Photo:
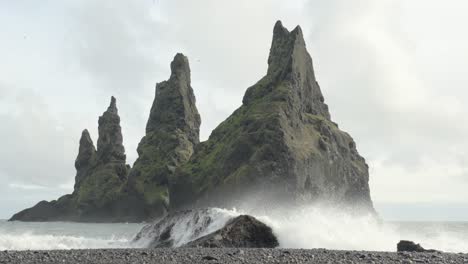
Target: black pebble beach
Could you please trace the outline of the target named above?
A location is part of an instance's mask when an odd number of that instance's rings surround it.
[[[109,249],[75,250],[31,251],[0,251],[0,263],[20,263],[24,264],[35,263],[94,263],[98,264],[105,263],[119,264],[136,263],[159,263],[163,264],[170,263],[291,263],[389,263],[468,263],[468,254],[440,253],[414,253],[347,251],[339,251],[320,249],[305,250],[301,249],[221,249],[199,248],[179,248],[175,249]]]

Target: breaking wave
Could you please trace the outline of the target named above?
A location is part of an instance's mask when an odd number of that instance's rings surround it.
[[[130,242],[136,232],[141,229],[142,224],[95,224],[54,222],[34,223],[0,221],[0,250],[51,250],[58,249],[62,250],[71,249],[112,248],[125,248],[134,247]]]
[[[207,209],[196,211],[186,211],[171,219],[166,219],[143,228],[139,235],[141,240],[139,246],[148,246],[151,239],[165,233],[170,234],[173,243],[164,245],[177,247],[221,228],[230,219],[241,214],[250,214],[271,227],[277,237],[282,248],[322,248],[344,250],[396,251],[396,244],[401,240],[412,240],[421,244],[426,248],[432,248],[448,252],[468,252],[468,223],[422,223],[384,222],[377,218],[373,214],[354,216],[339,210],[318,208],[313,206],[284,210],[277,210],[266,213],[257,213],[250,211],[243,211],[220,209]],[[152,246],[165,243],[160,241]]]
[[[151,239],[169,230],[171,244],[166,245],[177,247],[222,228],[231,219],[242,214],[249,214],[270,226],[277,237],[282,248],[320,248],[350,250],[395,251],[398,240],[411,240],[421,244],[424,248],[431,248],[449,252],[468,252],[468,222],[442,222],[386,222],[376,218],[373,214],[356,216],[352,216],[342,211],[310,206],[300,208],[277,210],[267,212],[230,210],[214,208],[176,213],[176,217],[145,226],[136,224],[88,224],[66,223],[38,223],[0,222],[0,250],[74,249],[147,247],[151,244]],[[138,234],[136,242],[134,239],[139,230]],[[168,241],[158,241],[164,243]]]
[[[111,238],[107,239],[90,238],[70,236],[52,235],[37,235],[25,233],[26,234],[12,235],[0,235],[0,250],[37,250],[70,249],[108,248],[126,248],[131,247],[128,239]]]

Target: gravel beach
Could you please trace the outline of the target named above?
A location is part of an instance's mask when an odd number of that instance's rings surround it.
[[[385,252],[345,251],[339,251],[320,249],[303,250],[299,249],[219,249],[197,248],[179,248],[175,249],[128,249],[74,250],[34,251],[0,251],[0,263],[84,263],[111,263],[115,264],[126,263],[239,263],[468,263],[468,254],[436,253],[407,253]]]

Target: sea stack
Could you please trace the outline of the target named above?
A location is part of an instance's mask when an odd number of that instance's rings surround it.
[[[177,170],[171,182],[170,194],[171,207],[175,209],[198,206],[229,206],[242,207],[242,201],[250,208],[281,204],[289,206],[304,202],[308,204],[321,202],[362,208],[373,212],[368,183],[369,178],[368,167],[364,159],[358,154],[355,143],[349,135],[339,129],[337,124],[331,121],[330,114],[315,76],[311,58],[306,49],[302,31],[299,26],[290,32],[278,21],[274,27],[272,44],[268,61],[268,70],[266,76],[246,91],[242,106],[214,130],[208,140],[198,145],[191,159]]]
[[[58,200],[49,202],[43,201],[31,208],[22,211],[14,215],[10,220],[31,221],[68,221],[91,222],[113,222],[118,221],[116,206],[116,202],[127,180],[129,167],[126,163],[126,158],[124,146],[122,144],[122,136],[120,124],[120,119],[116,105],[116,99],[112,97],[111,102],[108,108],[99,119],[99,133],[98,146],[97,151],[94,145],[88,130],[84,130],[81,136],[78,155],[75,162],[75,167],[77,171],[73,194],[62,196]]]
[[[129,178],[129,193],[137,198],[138,206],[142,207],[141,220],[148,220],[163,215],[169,208],[169,182],[177,167],[187,162],[194,151],[195,146],[199,143],[199,132],[201,121],[196,105],[194,93],[191,84],[190,68],[187,57],[179,53],[174,58],[171,64],[171,74],[169,80],[157,84],[155,96],[146,128],[146,134],[140,142],[137,150],[139,156],[132,169]]]

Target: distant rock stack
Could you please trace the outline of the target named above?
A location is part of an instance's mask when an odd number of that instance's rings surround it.
[[[188,163],[180,167],[173,178],[170,190],[172,209],[200,206],[235,207],[263,208],[270,206],[319,203],[335,204],[362,208],[373,212],[368,183],[368,167],[364,159],[358,154],[355,143],[349,135],[338,128],[337,124],[331,121],[329,111],[315,77],[311,58],[306,49],[301,29],[297,27],[291,32],[282,26],[281,22],[277,22],[274,28],[273,39],[269,57],[267,75],[247,90],[243,100],[243,105],[213,131],[208,141],[201,143]]]
[[[190,69],[188,59],[182,54],[177,54],[171,64],[171,75],[168,81],[161,82],[156,85],[156,93],[154,101],[146,128],[146,135],[141,141],[137,149],[139,156],[132,169],[129,178],[130,195],[138,197],[138,203],[144,213],[140,218],[147,220],[164,214],[169,207],[169,192],[168,187],[170,179],[178,166],[187,162],[193,153],[195,145],[199,143],[199,131],[201,120],[195,104],[195,97],[191,86]]]
[[[278,21],[274,28],[266,76],[246,91],[241,106],[214,130],[207,141],[199,143],[200,118],[191,84],[190,68],[187,57],[178,53],[171,64],[171,75],[169,79],[156,85],[156,93],[146,128],[146,132],[137,149],[138,157],[131,169],[127,164],[116,100],[113,96],[108,108],[99,119],[99,136],[96,149],[87,130],[82,133],[79,150],[75,165],[77,171],[73,193],[51,202],[42,201],[35,206],[14,215],[10,220],[37,221],[47,221],[140,222],[163,216],[168,211],[184,208],[203,207],[269,208],[273,206],[288,206],[317,203],[331,204],[374,212],[368,182],[369,178],[368,167],[363,157],[359,155],[354,140],[331,120],[329,111],[315,76],[311,57],[307,51],[301,28],[297,26],[291,33]]]
[[[81,137],[78,155],[75,162],[75,167],[77,171],[73,194],[63,196],[56,201],[47,202],[43,201],[31,208],[22,211],[14,215],[10,220],[33,221],[68,221],[91,222],[114,222],[125,216],[121,216],[116,203],[120,198],[122,189],[126,184],[129,168],[126,164],[125,150],[122,144],[122,137],[120,123],[120,119],[116,105],[116,99],[112,96],[110,105],[99,119],[99,132],[98,147],[97,151],[89,134],[88,130],[84,130]]]
[[[112,162],[117,163],[121,163],[125,164],[126,157],[124,148],[123,143],[123,139],[121,131],[120,122],[120,118],[118,114],[118,110],[116,106],[116,99],[113,97],[111,97],[111,102],[108,108],[99,119],[99,129],[98,127],[99,134],[99,138],[97,144],[97,152],[98,160],[102,163],[107,163]]]
[[[81,140],[80,138],[79,152],[77,157],[75,161],[75,167],[77,171],[76,175],[75,180],[74,190],[77,191],[79,189],[82,182],[84,178],[90,174],[89,172],[93,167],[96,161],[96,149],[89,133],[86,128],[82,133]]]

